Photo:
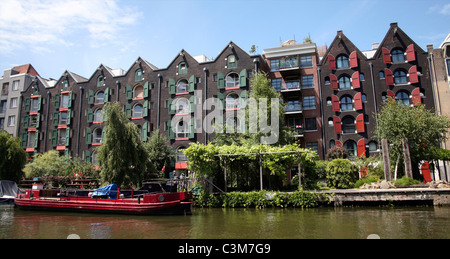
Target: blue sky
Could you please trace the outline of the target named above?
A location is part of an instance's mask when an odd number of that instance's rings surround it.
[[[0,69],[2,70],[18,65],[31,63],[43,77],[58,79],[66,69],[88,78],[92,75],[100,64],[127,70],[139,56],[160,68],[166,68],[180,50],[184,49],[192,55],[204,54],[210,58],[215,58],[231,39],[247,52],[254,43],[258,48],[258,53],[262,54],[263,49],[279,46],[280,40],[284,41],[295,38],[298,42],[308,35],[318,45],[330,44],[334,38],[337,30],[343,30],[346,35],[361,50],[370,49],[373,42],[382,42],[391,22],[397,22],[406,33],[424,49],[428,43],[438,47],[450,31],[450,1],[436,0],[370,0],[310,1],[278,0],[274,1],[258,0],[118,0],[0,0]]]

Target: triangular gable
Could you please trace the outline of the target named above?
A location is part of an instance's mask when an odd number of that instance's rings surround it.
[[[136,69],[135,70],[135,65],[139,63],[143,63],[147,66],[153,71],[160,70],[159,68],[147,61],[141,57],[139,56],[136,60],[125,73],[125,74],[121,76],[127,77],[130,72],[134,73]]]
[[[332,42],[323,56],[322,61],[321,59],[320,65],[327,65],[328,67],[328,56],[333,48],[337,47],[342,41],[345,45],[345,47],[344,47],[347,51],[349,56],[354,51],[356,51],[357,55],[360,60],[367,60],[367,58],[353,43],[353,42],[346,37],[342,30],[338,30],[336,36]]]
[[[375,59],[383,59],[382,54],[382,48],[386,48],[389,44],[388,43],[392,42],[395,35],[401,39],[399,42],[402,44],[402,48],[403,48],[405,52],[407,48],[410,44],[414,44],[414,49],[418,52],[425,53],[425,51],[415,42],[399,27],[397,23],[391,23],[388,31],[380,44],[373,57]],[[390,52],[393,49],[389,48],[388,48]]]

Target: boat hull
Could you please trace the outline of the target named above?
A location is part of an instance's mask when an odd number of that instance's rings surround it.
[[[190,215],[192,202],[187,200],[176,199],[175,197],[187,197],[178,193],[168,193],[166,194],[157,194],[145,196],[141,199],[98,199],[71,197],[66,198],[42,197],[30,197],[26,195],[18,195],[15,200],[16,206],[20,209],[29,210],[56,211],[94,213],[121,214],[144,215]]]

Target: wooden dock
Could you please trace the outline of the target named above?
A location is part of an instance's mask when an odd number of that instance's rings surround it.
[[[450,188],[441,189],[435,188],[394,188],[392,189],[356,189],[334,190],[321,191],[321,193],[331,194],[330,197],[331,204],[337,207],[342,206],[365,206],[398,205],[430,205],[439,206],[443,205],[450,206]],[[325,200],[321,202],[326,202]]]

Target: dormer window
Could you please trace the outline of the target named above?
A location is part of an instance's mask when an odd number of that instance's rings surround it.
[[[97,79],[97,87],[100,87],[105,85],[104,78],[104,76],[103,75],[99,75]]]
[[[227,68],[236,68],[237,66],[237,61],[236,56],[232,54],[233,55],[229,55],[227,58]]]
[[[181,62],[180,64],[179,62],[178,69],[178,75],[183,75],[187,74],[187,66],[186,62]]]
[[[135,72],[135,82],[138,82],[144,80],[143,70],[139,68],[139,70],[138,68]]]

